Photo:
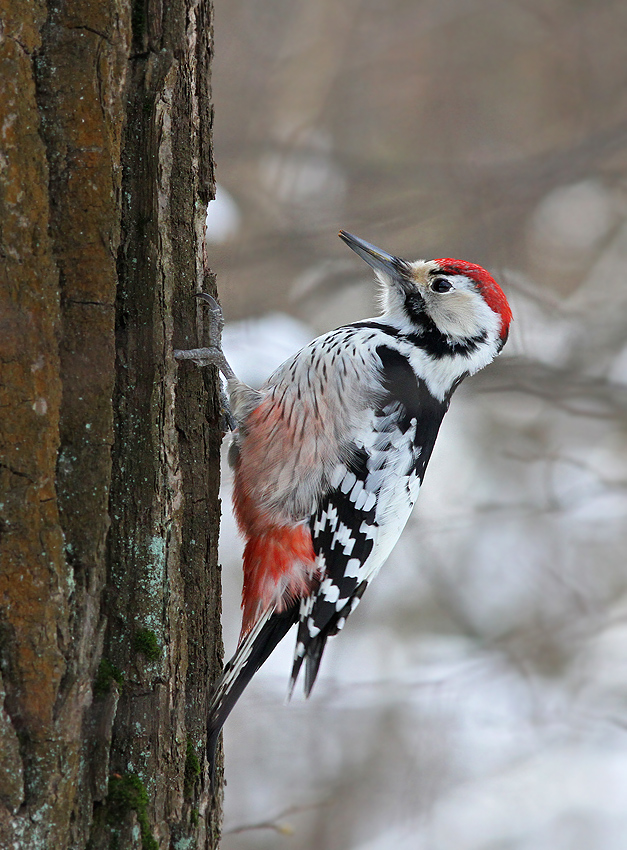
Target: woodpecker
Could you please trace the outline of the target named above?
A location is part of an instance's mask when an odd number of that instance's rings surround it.
[[[290,694],[304,663],[304,687],[307,697],[314,685],[327,639],[338,633],[389,555],[410,516],[451,395],[463,379],[489,364],[506,343],[512,314],[505,295],[492,276],[479,265],[450,258],[410,262],[391,255],[346,231],[339,231],[344,242],[373,268],[380,286],[381,314],[323,334],[282,364],[257,392],[237,379],[219,347],[175,352],[176,358],[217,365],[225,375],[235,427],[228,458],[234,470],[234,512],[245,540],[242,624],[238,647],[212,694],[208,724],[208,751],[211,764],[220,730],[246,685],[293,625],[297,624],[296,646],[291,676]],[[213,308],[214,325],[222,319],[216,302],[204,295]]]

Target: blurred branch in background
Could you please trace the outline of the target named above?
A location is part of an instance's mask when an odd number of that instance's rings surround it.
[[[568,4],[560,0],[409,2],[405,0],[270,0],[262,4],[217,0],[215,86],[218,177],[230,201],[230,224],[218,235],[222,213],[209,209],[210,252],[228,319],[226,341],[242,375],[257,383],[313,334],[373,313],[373,283],[335,237],[341,226],[407,258],[458,256],[489,267],[506,287],[515,315],[512,337],[500,359],[456,394],[414,516],[367,602],[356,611],[345,643],[332,646],[311,701],[283,705],[292,645],[272,657],[227,724],[226,850],[288,846],[318,850],[623,850],[627,829],[627,574],[627,122],[627,67],[624,44],[627,6],[617,0]],[[233,520],[226,517],[223,533],[226,644],[231,649],[237,635],[240,556]],[[228,832],[228,824],[274,824],[268,813],[294,808],[292,840],[265,829]]]

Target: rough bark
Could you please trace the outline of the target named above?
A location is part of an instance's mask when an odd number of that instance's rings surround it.
[[[219,573],[217,564],[219,417],[215,375],[174,364],[172,348],[202,344],[203,332],[193,293],[214,287],[203,250],[204,209],[213,191],[209,75],[212,44],[211,0],[1,0],[0,43],[0,846],[79,848],[216,847],[221,801],[211,796],[204,758],[206,696],[221,662]]]

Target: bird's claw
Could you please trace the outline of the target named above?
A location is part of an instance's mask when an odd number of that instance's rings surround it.
[[[221,338],[224,325],[224,319],[221,307],[216,299],[212,296],[206,293],[196,293],[196,297],[204,302],[209,309],[210,313],[209,328],[209,333],[211,345],[219,349],[221,348]]]
[[[208,303],[211,309],[222,315],[222,311],[220,305],[214,297],[207,293],[201,292],[196,293],[196,297],[205,301]]]
[[[211,312],[209,330],[210,343],[208,347],[186,350],[174,350],[174,357],[178,360],[190,360],[200,367],[216,365],[228,381],[236,377],[222,350],[221,339],[224,322],[222,310],[218,302],[212,295],[202,293],[196,293],[196,297],[204,301],[209,308]]]
[[[187,360],[195,363],[198,367],[215,366],[219,369],[228,381],[236,377],[222,350],[221,341],[224,320],[222,310],[218,302],[212,295],[202,293],[196,293],[196,297],[202,300],[210,310],[209,329],[209,346],[200,348],[186,350],[176,349],[173,353],[175,359],[179,361]],[[238,426],[230,409],[229,402],[222,386],[220,386],[220,395],[226,429],[233,430]]]

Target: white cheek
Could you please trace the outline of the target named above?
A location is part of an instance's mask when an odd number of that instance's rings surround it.
[[[474,292],[460,290],[445,294],[436,299],[432,297],[429,307],[433,320],[442,332],[454,337],[465,338],[471,337],[486,331],[489,337],[497,336],[500,329],[500,321],[498,317],[478,294]]]
[[[443,317],[449,325],[452,331],[458,335],[466,337],[472,336],[476,333],[479,324],[478,320],[477,305],[472,303],[474,298],[466,293],[459,293],[459,297],[453,296],[450,305],[443,303]]]

